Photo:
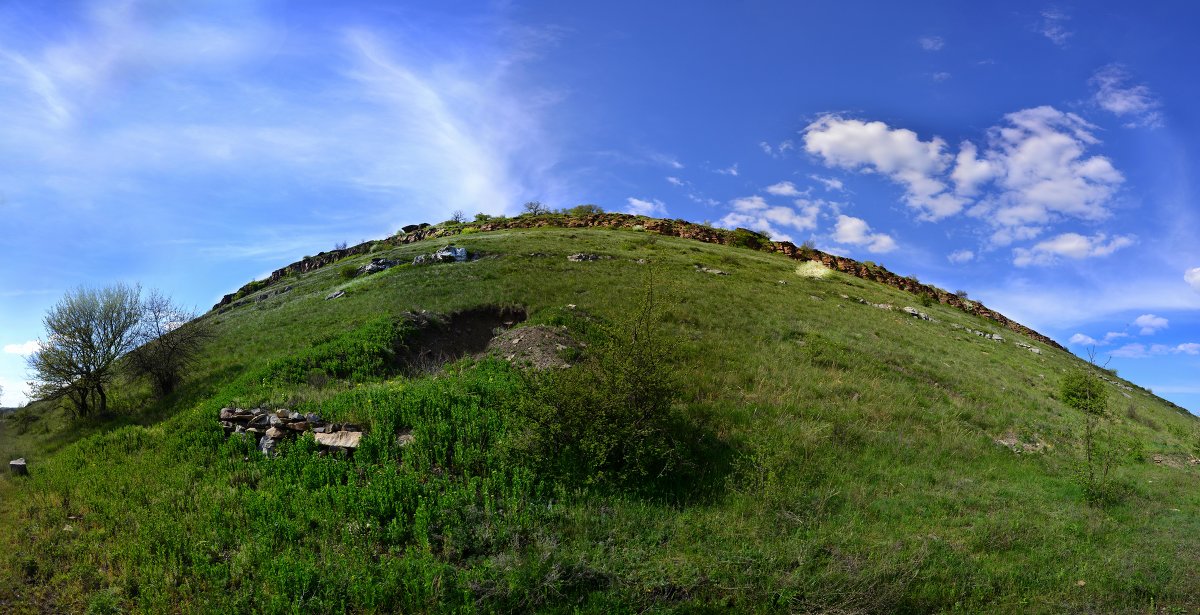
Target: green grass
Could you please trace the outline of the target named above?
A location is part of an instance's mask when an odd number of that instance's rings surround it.
[[[1193,612],[1200,607],[1200,501],[1196,468],[1186,462],[1200,443],[1196,420],[1143,391],[1110,389],[1108,428],[1123,452],[1115,477],[1122,497],[1105,507],[1088,505],[1079,476],[1083,415],[1059,401],[1060,382],[1081,361],[1040,343],[1040,356],[1012,344],[1019,336],[976,317],[838,272],[820,280],[796,274],[796,262],[781,256],[630,231],[533,229],[463,235],[453,241],[485,257],[463,264],[397,268],[348,280],[340,271],[382,257],[406,262],[447,242],[438,240],[379,250],[283,281],[289,292],[210,316],[218,332],[180,392],[158,403],[139,385],[124,386],[117,418],[74,425],[48,409],[19,434],[11,417],[0,423],[0,452],[30,458],[32,477],[0,481],[0,611],[189,612],[636,611],[961,612]],[[531,324],[566,324],[585,340],[634,310],[649,266],[666,301],[658,326],[676,341],[677,412],[688,420],[689,471],[646,489],[545,475],[513,453],[528,381],[505,363],[466,360],[420,379],[402,377],[389,358],[408,333],[401,319],[410,312],[448,313],[482,305],[525,306]],[[224,404],[284,406],[366,425],[370,433],[353,459],[319,456],[307,440],[285,446],[280,458],[264,459],[243,442],[223,438],[215,415]],[[1011,436],[1047,448],[1019,455],[996,441]],[[1002,344],[951,328],[951,324],[1003,334]],[[611,259],[571,264],[565,255],[592,251]],[[897,310],[915,306],[938,320],[925,323]],[[412,428],[416,443],[400,449],[393,435]],[[730,272],[726,277],[697,272],[697,264]],[[889,312],[856,301],[897,306]]]

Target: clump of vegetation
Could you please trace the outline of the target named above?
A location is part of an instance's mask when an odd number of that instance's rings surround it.
[[[1122,498],[1122,486],[1113,481],[1112,471],[1118,463],[1123,452],[1114,440],[1113,435],[1104,423],[1107,413],[1108,400],[1107,391],[1102,380],[1091,369],[1076,369],[1063,376],[1060,388],[1061,399],[1067,406],[1084,413],[1084,432],[1082,436],[1083,459],[1078,474],[1088,502],[1097,505],[1111,505]]]
[[[731,232],[729,245],[736,247],[758,250],[762,249],[770,244],[770,239],[764,234],[741,228],[738,228]]]
[[[818,261],[806,261],[796,267],[795,272],[798,276],[815,279],[821,279],[826,278],[832,275],[833,271]]]
[[[571,369],[546,371],[527,376],[532,395],[518,408],[525,429],[516,436],[514,447],[519,457],[547,476],[582,480],[585,484],[630,485],[669,477],[682,463],[681,444],[677,441],[678,419],[671,406],[680,394],[680,383],[675,379],[671,343],[662,332],[653,284],[648,281],[641,304],[627,318],[604,331],[586,359]]]
[[[354,265],[347,265],[340,268],[339,273],[342,278],[347,280],[355,278],[358,274],[358,267]]]
[[[534,215],[543,215],[551,212],[550,208],[541,202],[539,201],[528,201],[522,205],[523,214]]]

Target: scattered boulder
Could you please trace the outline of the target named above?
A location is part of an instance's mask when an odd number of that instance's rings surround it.
[[[432,253],[419,255],[414,258],[412,262],[413,265],[424,265],[438,263],[463,262],[468,259],[468,253],[465,248],[457,247],[452,245],[448,245]]]
[[[27,476],[28,472],[27,461],[23,458],[19,458],[14,460],[10,461],[10,471],[13,475],[22,476]]]
[[[927,314],[918,310],[913,307],[907,306],[903,308],[902,307],[902,311],[922,320],[929,321],[933,321],[933,319]]]
[[[383,258],[373,258],[371,262],[358,268],[358,275],[368,275],[384,271],[399,264],[397,261]]]
[[[724,276],[729,275],[729,273],[715,268],[710,268],[705,266],[697,265],[697,271],[700,272]]]
[[[571,262],[576,262],[595,261],[600,260],[600,256],[592,253],[575,253],[567,256],[567,260]]]
[[[402,429],[397,433],[396,440],[397,446],[402,447],[406,446],[415,442],[415,437],[412,432],[412,429]]]
[[[344,290],[338,290],[331,293],[325,297],[325,300],[330,300],[340,298],[346,294]]]
[[[1039,354],[1040,355],[1042,351],[1038,348],[1018,340],[1013,343],[1018,347],[1026,349],[1035,354]]]

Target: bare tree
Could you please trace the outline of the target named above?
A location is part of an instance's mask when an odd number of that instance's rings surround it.
[[[49,311],[43,322],[48,336],[39,349],[29,357],[28,364],[35,374],[34,395],[42,399],[67,397],[72,403],[77,416],[86,416],[95,412],[103,415],[107,410],[107,387],[115,377],[115,364],[135,343],[137,326],[141,319],[140,287],[118,283],[98,290],[81,287],[68,293]]]
[[[550,212],[549,208],[540,201],[528,201],[523,206],[524,213],[535,215],[539,215],[546,214]]]
[[[167,395],[174,391],[182,379],[183,372],[191,363],[200,347],[214,336],[210,321],[198,320],[196,310],[188,310],[174,303],[171,298],[153,289],[142,303],[141,320],[136,332],[138,347],[128,355],[129,365],[135,374],[148,377],[159,395]]]
[[[456,224],[462,224],[466,222],[466,216],[463,210],[460,209],[453,212],[449,221]]]

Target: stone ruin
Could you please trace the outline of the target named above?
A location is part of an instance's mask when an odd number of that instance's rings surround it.
[[[352,451],[358,448],[363,434],[361,427],[351,423],[333,423],[324,421],[315,413],[302,414],[285,409],[269,410],[265,408],[246,409],[226,407],[222,409],[219,416],[222,427],[226,435],[244,434],[255,439],[257,449],[271,457],[280,441],[294,438],[305,432],[311,432],[318,445],[328,451]]]

